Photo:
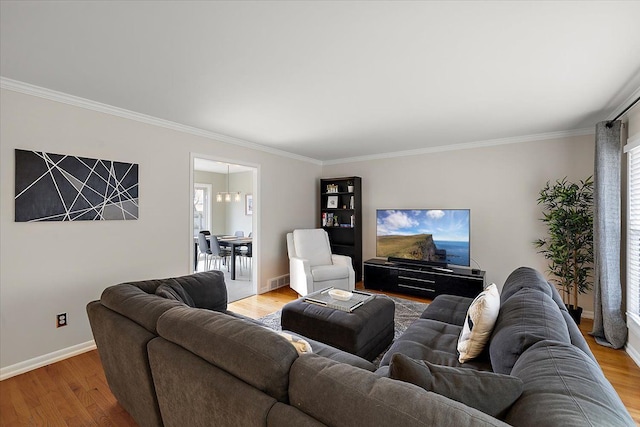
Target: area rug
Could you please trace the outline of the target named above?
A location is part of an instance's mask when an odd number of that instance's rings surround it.
[[[429,304],[409,300],[396,297],[388,296],[395,303],[395,317],[394,340],[398,338],[415,320],[417,320]],[[256,320],[273,330],[280,331],[281,329],[280,319],[281,317],[281,310],[279,310]],[[380,356],[372,362],[378,366],[381,357]]]

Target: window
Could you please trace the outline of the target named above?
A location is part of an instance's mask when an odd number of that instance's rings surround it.
[[[211,184],[204,184],[196,183],[194,186],[194,230],[194,237],[197,236],[200,231],[205,230],[210,231],[211,223],[211,194],[212,188]]]
[[[634,140],[630,140],[625,149],[628,154],[628,200],[627,235],[627,316],[640,325],[640,136]]]

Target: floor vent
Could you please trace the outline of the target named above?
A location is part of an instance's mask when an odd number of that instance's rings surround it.
[[[268,290],[272,290],[289,285],[290,281],[290,277],[289,274],[269,279],[268,282]]]

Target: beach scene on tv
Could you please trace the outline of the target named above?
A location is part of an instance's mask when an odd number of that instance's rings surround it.
[[[412,210],[377,210],[376,241],[376,256],[381,257],[389,257],[431,262],[436,262],[466,266],[470,266],[470,211],[465,209],[451,209],[437,210],[416,209]]]

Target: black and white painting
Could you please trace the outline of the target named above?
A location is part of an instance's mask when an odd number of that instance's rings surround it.
[[[138,201],[139,195],[138,164],[96,159],[66,155],[15,149],[15,222],[100,220],[138,220]]]

